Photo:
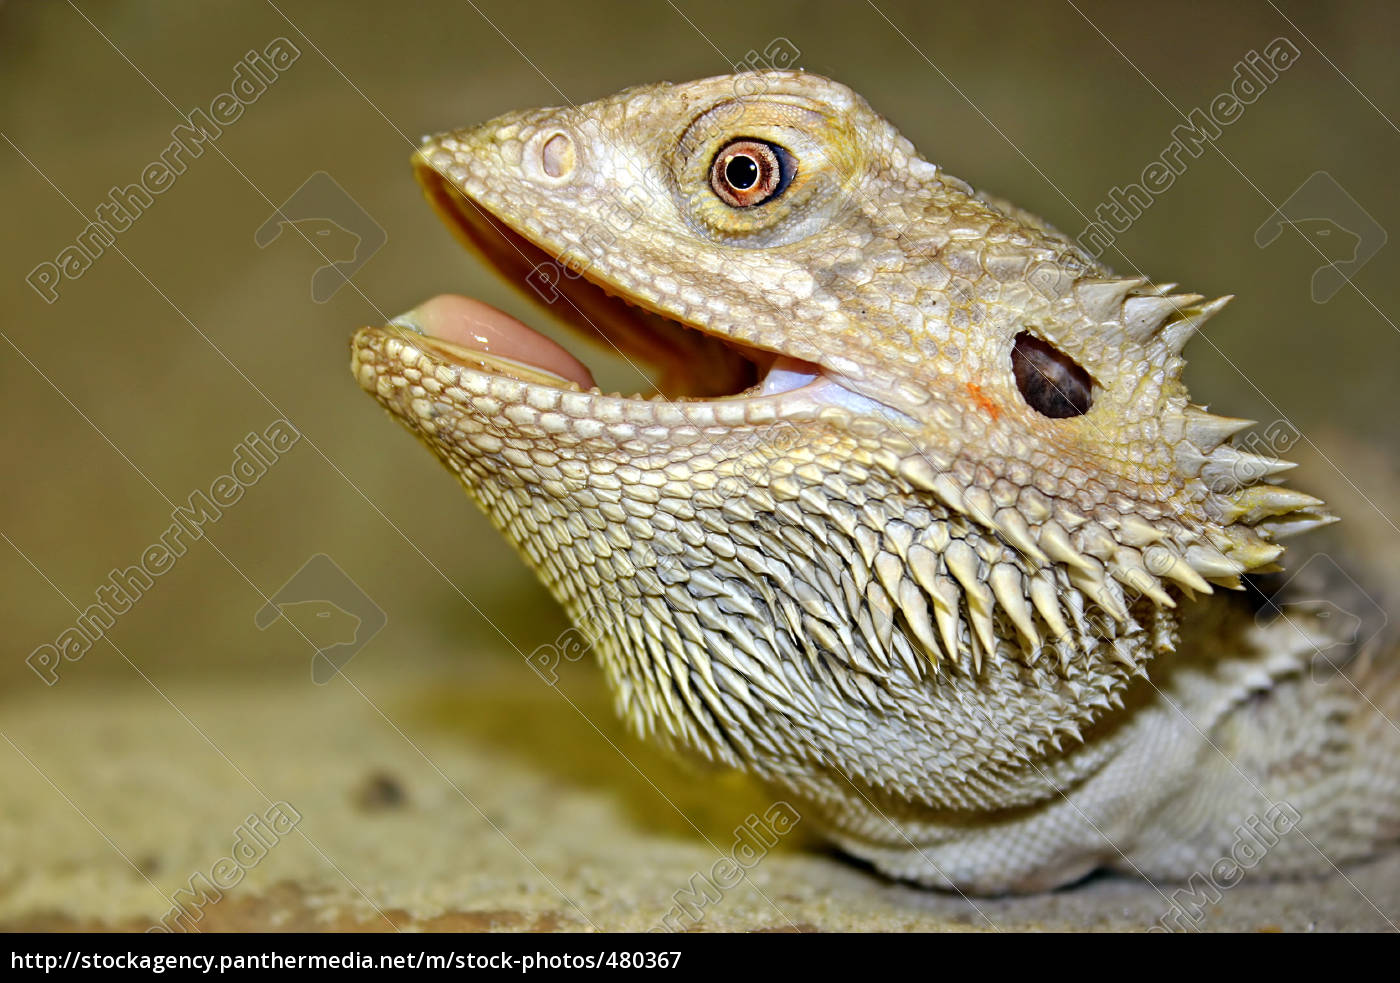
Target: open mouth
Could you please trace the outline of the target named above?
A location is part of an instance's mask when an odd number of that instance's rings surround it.
[[[574,269],[464,194],[421,159],[414,161],[417,175],[435,209],[464,244],[569,327],[615,351],[630,362],[650,367],[655,389],[628,397],[635,399],[705,400],[769,396],[799,388],[819,377],[820,367],[776,352],[751,347],[705,331],[703,326],[672,318],[583,269]],[[455,295],[439,295],[391,322],[391,327],[416,331],[412,344],[436,358],[455,365],[533,384],[577,391],[597,391],[589,369],[560,345],[513,317],[482,302]]]

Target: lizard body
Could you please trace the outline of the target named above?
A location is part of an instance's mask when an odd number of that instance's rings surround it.
[[[351,347],[357,380],[444,462],[591,636],[620,713],[639,735],[760,777],[819,823],[842,848],[900,879],[987,893],[1053,888],[1101,867],[1183,879],[1223,857],[1248,821],[1299,828],[1268,851],[1269,871],[1313,874],[1370,853],[1400,829],[1400,763],[1394,666],[1366,661],[1316,680],[1309,666],[1333,640],[1319,620],[1297,611],[1262,620],[1231,590],[1245,573],[1277,569],[1278,538],[1330,522],[1322,502],[1276,483],[1285,464],[1230,442],[1247,424],[1192,405],[1181,379],[1183,345],[1225,302],[1114,274],[1043,221],[943,173],[847,87],[804,72],[769,72],[639,87],[578,107],[520,112],[425,140],[414,165],[429,198],[461,239],[517,281],[531,282],[571,323],[660,368],[660,394],[628,397],[599,392],[583,367],[506,316],[442,297],[387,327],[361,329]]]

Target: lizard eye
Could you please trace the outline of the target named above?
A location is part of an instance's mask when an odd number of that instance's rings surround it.
[[[731,142],[719,151],[711,165],[710,180],[712,189],[719,198],[732,207],[745,208],[765,203],[781,195],[790,182],[795,171],[795,161],[787,151],[777,145],[750,139],[739,139]]]
[[[1066,418],[1085,414],[1092,404],[1092,380],[1086,371],[1071,358],[1051,345],[1023,331],[1016,337],[1012,353],[1012,366],[1018,388],[1027,404],[1038,413],[1051,418]]]

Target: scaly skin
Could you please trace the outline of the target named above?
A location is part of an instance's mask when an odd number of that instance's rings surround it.
[[[774,72],[635,88],[583,106],[516,113],[427,140],[414,159],[421,182],[450,225],[518,280],[548,256],[582,277],[537,268],[593,331],[663,365],[665,396],[621,398],[391,327],[362,329],[352,345],[357,380],[446,463],[580,625],[599,635],[596,649],[621,714],[638,734],[760,777],[823,826],[841,847],[893,876],[980,893],[1047,889],[1104,867],[1181,880],[1227,856],[1246,822],[1296,828],[1269,851],[1264,868],[1276,874],[1314,873],[1368,854],[1397,832],[1400,791],[1393,669],[1369,663],[1316,680],[1307,666],[1333,639],[1306,613],[1259,620],[1235,592],[1241,573],[1277,569],[1277,538],[1329,522],[1321,502],[1275,483],[1285,463],[1252,455],[1228,441],[1247,424],[1193,406],[1181,381],[1183,344],[1223,303],[1113,274],[1049,225],[940,171],[848,88],[805,72]],[[1016,382],[1012,350],[1023,331],[1064,354],[1092,377],[1092,405],[1079,416],[1043,416]],[[736,136],[778,145],[795,160],[795,177],[769,202],[738,208],[715,193],[710,164]],[[782,354],[766,391],[736,381],[749,362],[765,368]],[[502,241],[485,215],[524,237]],[[597,285],[648,313],[604,299]]]

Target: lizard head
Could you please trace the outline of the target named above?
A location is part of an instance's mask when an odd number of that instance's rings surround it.
[[[1114,275],[1044,222],[944,174],[847,87],[803,72],[765,72],[635,88],[589,104],[516,113],[425,140],[413,163],[428,197],[460,239],[584,333],[658,369],[658,393],[602,394],[580,363],[512,318],[458,298],[438,298],[395,325],[361,330],[352,347],[359,382],[438,454],[581,623],[594,627],[614,689],[628,718],[728,760],[756,758],[762,727],[736,752],[735,722],[839,698],[897,708],[931,679],[1005,675],[1050,739],[1117,695],[1127,675],[1172,644],[1176,601],[1274,563],[1277,535],[1328,521],[1318,501],[1272,483],[1283,463],[1228,442],[1245,424],[1191,404],[1181,380],[1183,343],[1223,303]]]

